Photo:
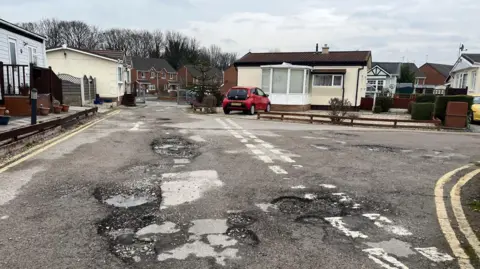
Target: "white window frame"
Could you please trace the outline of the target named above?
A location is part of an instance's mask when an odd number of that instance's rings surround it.
[[[141,71],[138,71],[138,77],[142,78],[140,79],[145,79],[145,72]]]
[[[474,71],[472,73],[472,79],[471,86],[472,90],[475,90],[476,85],[477,73],[478,72]]]
[[[161,71],[161,77],[162,79],[166,79],[166,72],[163,71],[165,70]]]
[[[157,75],[155,71],[154,70],[150,70],[150,79],[152,79],[156,78],[156,74]]]
[[[117,66],[117,77],[118,83],[123,83],[122,78],[123,80],[123,68],[121,66]]]
[[[131,70],[129,69],[126,70],[127,76],[126,80],[129,84],[131,81]]]
[[[17,44],[17,40],[14,38],[8,37],[8,50],[9,54],[10,64],[14,65],[18,65],[18,61]],[[13,43],[15,46],[15,62],[14,64],[12,57],[11,48],[10,44]]]
[[[169,74],[169,79],[172,80],[174,79],[174,74],[172,73]]]
[[[28,57],[29,63],[31,63],[37,65],[38,63],[38,57],[36,47],[30,46],[28,46],[27,49],[28,53]]]
[[[336,74],[313,74],[312,81],[312,87],[326,87],[335,88],[339,88],[343,87],[344,79],[344,75]],[[315,76],[331,76],[332,78],[332,83],[330,86],[324,85],[315,85]],[[339,76],[341,77],[341,81],[340,85],[334,85],[335,77],[337,77]]]

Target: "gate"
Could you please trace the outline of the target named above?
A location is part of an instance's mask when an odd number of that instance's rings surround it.
[[[180,105],[185,105],[190,104],[189,101],[188,95],[189,91],[184,89],[178,89],[177,92],[177,104]]]
[[[92,105],[96,95],[96,82],[95,78],[84,76],[81,78],[75,77],[68,74],[59,74],[58,76],[61,81],[63,92],[64,103],[73,106],[87,106]]]
[[[142,85],[136,84],[135,85],[135,93],[136,103],[146,103],[146,89],[147,91],[146,85],[140,84]]]

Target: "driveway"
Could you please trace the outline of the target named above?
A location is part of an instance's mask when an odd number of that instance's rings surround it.
[[[336,126],[270,122],[207,115],[187,114],[183,108],[148,101],[146,107],[125,109],[7,169],[0,170],[0,242],[0,268],[353,268],[459,268],[458,261],[443,233],[437,217],[434,191],[437,180],[449,171],[479,159],[480,139],[474,134],[462,134],[424,132],[365,129]]]

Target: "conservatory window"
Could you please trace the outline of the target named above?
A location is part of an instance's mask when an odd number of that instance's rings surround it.
[[[270,79],[271,69],[262,69],[262,88],[266,93],[270,92]]]
[[[290,87],[289,92],[292,93],[303,93],[303,84],[304,70],[296,70],[292,69],[291,71],[290,78]]]
[[[271,92],[274,93],[282,93],[286,94],[287,93],[288,73],[288,69],[273,69],[273,77],[272,88]]]

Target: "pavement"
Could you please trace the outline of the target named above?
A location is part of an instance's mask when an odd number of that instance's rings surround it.
[[[471,237],[457,226],[455,205],[448,194],[465,175],[476,168],[471,165],[455,173],[446,173],[480,159],[478,135],[442,132],[381,130],[322,125],[314,125],[250,120],[237,116],[188,114],[184,107],[169,103],[148,101],[144,107],[124,108],[63,138],[0,170],[0,268],[348,268],[479,268],[475,247],[468,247]],[[458,247],[453,247],[445,231],[449,223],[469,257],[458,256]],[[443,203],[447,217],[439,220],[438,214]],[[478,182],[475,176],[468,184]]]

